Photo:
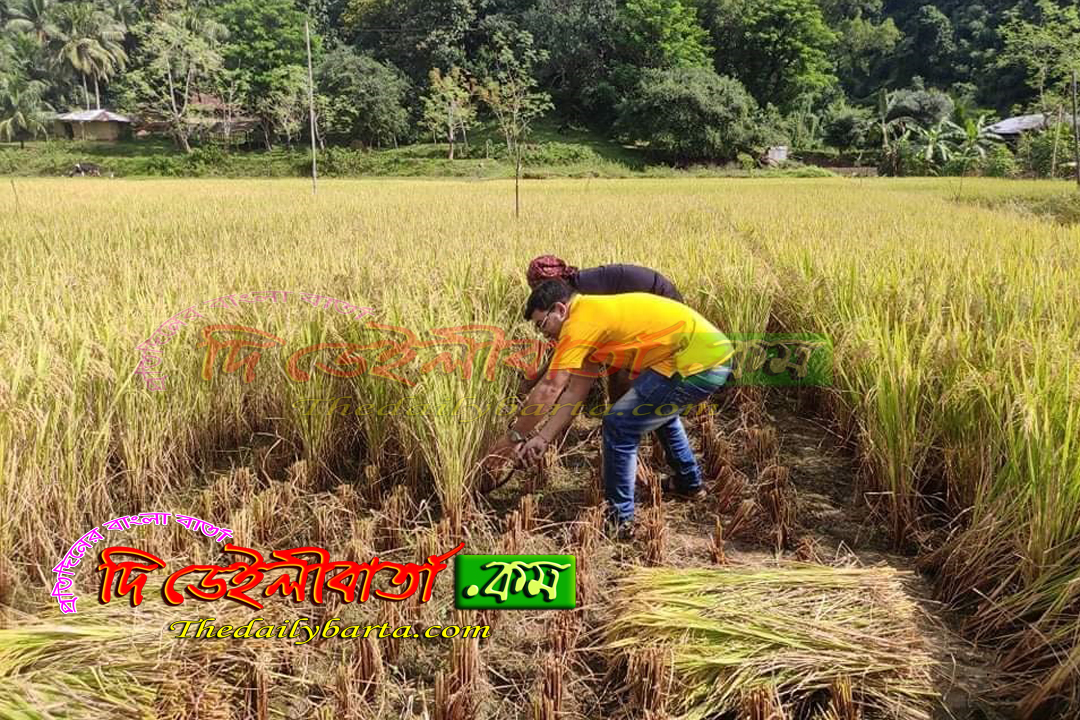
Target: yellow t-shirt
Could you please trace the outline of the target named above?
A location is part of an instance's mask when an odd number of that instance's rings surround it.
[[[635,372],[651,369],[669,378],[676,372],[685,377],[713,368],[729,360],[735,350],[728,338],[695,310],[677,301],[648,293],[641,292],[612,295],[577,295],[571,300],[550,365],[550,370],[574,370],[582,368],[586,360]]]

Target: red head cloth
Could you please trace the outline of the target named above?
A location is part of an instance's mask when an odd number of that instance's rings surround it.
[[[568,281],[577,271],[577,267],[569,266],[561,259],[552,255],[544,255],[531,260],[527,270],[527,280],[530,286],[534,287],[547,280],[558,279]]]

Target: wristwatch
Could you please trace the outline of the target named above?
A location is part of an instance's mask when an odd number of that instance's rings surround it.
[[[508,429],[508,437],[515,443],[519,443],[526,442],[527,438],[514,428]]]

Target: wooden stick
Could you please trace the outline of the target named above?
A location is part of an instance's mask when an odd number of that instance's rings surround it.
[[[315,126],[315,115],[313,101],[313,76],[309,21],[305,20],[305,25],[309,78],[309,108],[311,137],[312,171],[313,195],[317,194],[317,172],[316,149]]]
[[[1078,187],[1080,189],[1080,133],[1078,133],[1078,124],[1077,109],[1078,105],[1077,98],[1077,70],[1072,70],[1072,101],[1073,121],[1075,174]]]

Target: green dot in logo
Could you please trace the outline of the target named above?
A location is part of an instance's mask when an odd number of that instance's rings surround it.
[[[469,585],[464,591],[465,597],[471,598],[476,596],[479,592],[479,588],[475,585]]]

